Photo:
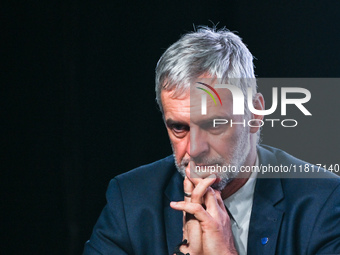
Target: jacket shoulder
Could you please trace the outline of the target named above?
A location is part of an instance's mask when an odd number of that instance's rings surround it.
[[[111,179],[110,185],[114,183],[118,185],[121,191],[123,196],[130,195],[134,197],[152,195],[156,193],[164,190],[170,179],[177,170],[176,170],[173,156],[169,156],[167,157],[152,163],[138,167],[125,173],[121,174],[117,176],[112,180]]]
[[[299,159],[282,150],[266,145],[262,145],[258,147],[260,159],[262,157],[262,162],[278,166],[282,165],[284,166],[291,167],[291,169],[297,168],[295,173],[292,169],[290,173],[281,173],[272,176],[280,177],[281,183],[285,198],[291,202],[303,197],[312,197],[311,201],[316,201],[321,204],[340,184],[340,177],[326,170],[322,169],[318,172],[316,171],[317,167],[313,173],[312,169],[313,165],[305,161]],[[310,171],[304,172],[304,167],[308,167]],[[300,172],[300,167],[302,168],[302,172]]]
[[[265,164],[271,164],[287,166],[289,167],[289,172],[280,172],[281,177],[289,177],[286,179],[300,179],[304,178],[311,179],[334,179],[333,181],[339,183],[340,177],[337,175],[320,167],[305,161],[297,158],[290,154],[282,150],[266,145],[259,145],[258,149],[260,160],[261,162],[265,162]]]

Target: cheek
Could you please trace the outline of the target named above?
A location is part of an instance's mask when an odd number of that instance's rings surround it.
[[[175,151],[177,155],[183,157],[186,152],[186,143],[182,140],[175,139],[171,139],[172,144]]]
[[[177,161],[180,162],[187,153],[187,138],[178,139],[178,138],[171,136],[170,135],[170,140],[174,151],[176,156]]]
[[[209,144],[211,152],[215,151],[214,152],[221,156],[229,155],[234,149],[237,142],[237,135],[234,134],[234,130],[228,130],[228,131],[224,133],[219,136],[214,136],[210,137],[209,142]]]

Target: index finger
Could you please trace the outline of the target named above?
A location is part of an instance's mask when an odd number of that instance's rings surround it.
[[[184,179],[183,183],[184,193],[184,201],[187,202],[191,202],[191,195],[194,189],[194,184],[189,180],[187,176]]]
[[[203,179],[197,174],[193,172],[195,171],[191,171],[191,167],[190,166],[186,169],[185,173],[186,171],[186,175],[187,177],[194,185],[195,187],[200,181],[201,180]]]

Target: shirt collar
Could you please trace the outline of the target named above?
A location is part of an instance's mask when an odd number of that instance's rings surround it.
[[[246,222],[246,217],[243,216],[247,214],[251,215],[250,214],[252,207],[253,201],[253,197],[255,186],[257,173],[255,170],[250,176],[246,183],[237,191],[226,199],[224,201],[225,206],[227,207],[238,227],[242,227]],[[255,164],[258,168],[259,163],[259,159],[257,155]]]

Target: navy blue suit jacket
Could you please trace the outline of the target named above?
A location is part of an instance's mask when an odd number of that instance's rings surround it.
[[[170,201],[183,201],[183,178],[176,170],[172,156],[151,164],[144,166],[118,176],[111,181],[107,191],[107,204],[103,210],[94,228],[91,238],[85,245],[84,255],[105,254],[121,255],[126,254],[158,254],[172,254],[174,248],[182,239],[182,212],[173,210],[169,205]],[[248,254],[270,255],[279,254],[287,255],[298,254],[340,254],[340,178],[335,178],[329,173],[325,173],[322,179],[282,179],[278,178],[258,179],[256,183],[248,239]],[[261,164],[282,165],[294,164],[300,165],[305,163],[280,150],[267,146],[259,146],[258,151]],[[263,245],[261,241],[265,236],[269,241]]]

